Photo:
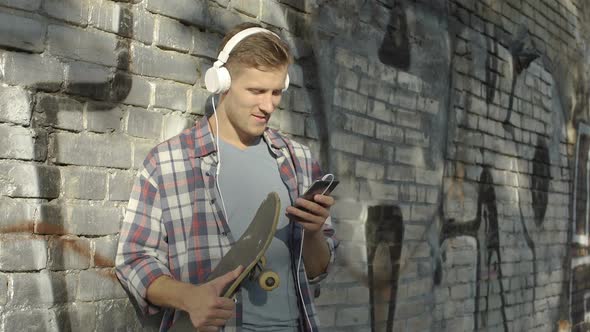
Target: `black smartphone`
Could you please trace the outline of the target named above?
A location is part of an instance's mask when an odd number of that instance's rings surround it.
[[[313,201],[313,197],[317,194],[321,194],[328,195],[332,192],[339,183],[339,181],[335,180],[332,181],[328,180],[315,180],[309,188],[305,192],[301,197],[309,201]]]

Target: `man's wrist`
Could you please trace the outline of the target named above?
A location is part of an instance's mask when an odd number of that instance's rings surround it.
[[[190,288],[195,286],[188,283],[178,281],[169,276],[165,275],[160,277],[153,282],[151,287],[148,290],[148,301],[159,306],[170,307],[186,311],[188,307],[186,301],[187,297],[186,295],[190,293]]]
[[[305,232],[304,242],[315,242],[324,241],[325,239],[322,231],[321,229],[317,231],[311,231],[307,230],[303,231]]]

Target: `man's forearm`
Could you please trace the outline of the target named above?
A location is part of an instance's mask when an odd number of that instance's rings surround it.
[[[193,285],[175,280],[168,276],[161,276],[152,282],[147,290],[147,300],[154,305],[162,307],[169,307],[184,310],[186,310],[186,304],[183,300],[185,295],[189,292]]]
[[[310,234],[306,232],[303,245],[303,258],[308,277],[313,278],[325,272],[330,260],[330,250],[322,231],[318,231],[318,232]]]

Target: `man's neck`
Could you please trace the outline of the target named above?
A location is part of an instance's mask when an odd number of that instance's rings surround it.
[[[227,123],[227,119],[223,111],[217,110],[217,119],[214,114],[208,118],[209,128],[214,137],[217,137],[217,135],[226,143],[230,144],[239,149],[245,149],[250,146],[254,145],[258,143],[261,137],[249,138],[251,137],[246,138],[245,135],[240,135],[240,133],[230,129]],[[220,126],[216,127],[217,122]],[[219,133],[216,131],[219,130]]]

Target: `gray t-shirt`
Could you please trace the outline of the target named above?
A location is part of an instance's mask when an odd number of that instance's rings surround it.
[[[261,202],[267,197],[268,193],[274,191],[278,193],[281,201],[281,212],[275,237],[272,241],[265,255],[267,259],[266,268],[275,272],[279,275],[280,281],[279,287],[269,292],[262,290],[256,280],[247,280],[243,285],[243,331],[297,331],[299,313],[297,305],[296,287],[291,268],[290,255],[288,246],[291,227],[285,213],[285,208],[291,204],[287,187],[281,179],[276,160],[272,155],[266,143],[261,138],[256,144],[243,150],[220,140],[221,169],[219,176],[219,184],[227,214],[228,223],[234,238],[238,239],[247,228],[255,214]]]

